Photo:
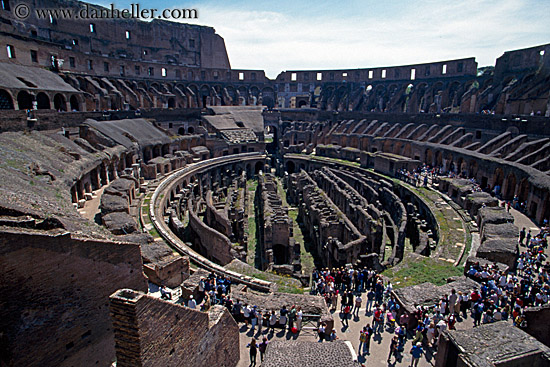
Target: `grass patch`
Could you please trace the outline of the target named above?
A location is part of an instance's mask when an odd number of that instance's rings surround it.
[[[249,265],[254,266],[255,262],[257,242],[255,210],[254,203],[254,199],[255,193],[258,183],[256,179],[247,180],[247,188],[245,192],[247,196],[248,202],[248,206],[247,210],[248,216],[248,223],[247,236],[248,240],[247,245],[247,256],[246,260]]]
[[[157,228],[154,228],[149,231],[149,234],[155,238],[161,238],[161,237],[157,230],[155,229]]]
[[[256,221],[254,215],[248,215],[248,246],[247,259],[247,263],[253,266],[255,261],[256,247],[257,243],[256,234]]]
[[[360,163],[358,162],[340,159],[336,158],[333,158],[321,156],[314,155],[316,156],[311,156],[313,159],[318,160],[326,161],[331,162],[338,162],[343,164],[348,165],[359,167],[360,167]]]
[[[300,251],[302,270],[304,274],[311,274],[315,267],[313,257],[311,253],[307,251],[304,236],[301,228],[298,222],[298,208],[289,205],[286,197],[286,193],[283,188],[282,182],[280,178],[276,176],[277,188],[277,192],[282,201],[283,205],[289,207],[288,216],[292,219],[293,223],[293,237],[296,242],[300,244]]]
[[[455,276],[459,276],[463,274],[464,268],[460,266],[456,267],[450,263],[427,257],[419,256],[405,258],[397,267],[385,270],[382,274],[390,279],[396,288],[400,288],[428,282],[438,285],[445,285],[448,277]]]

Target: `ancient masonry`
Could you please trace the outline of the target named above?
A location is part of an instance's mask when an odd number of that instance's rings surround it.
[[[525,214],[538,224],[550,218],[550,44],[505,52],[492,67],[478,69],[474,58],[440,61],[423,64],[346,70],[286,71],[270,81],[262,70],[231,69],[224,42],[213,28],[165,21],[107,20],[100,22],[38,20],[33,14],[24,21],[13,16],[14,1],[3,0],[0,10],[0,254],[0,365],[5,366],[117,366],[237,366],[240,357],[238,327],[231,315],[218,305],[203,313],[155,297],[148,290],[163,286],[181,290],[182,299],[199,293],[200,278],[213,273],[232,280],[232,297],[271,311],[293,303],[331,330],[335,325],[324,299],[318,296],[282,293],[277,287],[297,285],[305,279],[306,247],[318,267],[354,265],[378,270],[389,269],[405,260],[426,259],[452,267],[476,263],[497,265],[502,270],[513,268],[519,254],[516,225],[496,198],[519,201]],[[468,332],[446,331],[434,363],[439,367],[453,361],[477,367],[509,361],[511,365],[536,365],[548,357],[548,306],[525,309],[528,326],[524,331],[503,324],[484,326]],[[330,366],[349,365],[352,354],[347,343],[280,342],[271,344],[266,365],[293,363],[309,366],[319,356]],[[464,277],[453,277],[443,286],[425,283],[394,290],[401,312],[413,312],[414,305],[431,305],[451,288],[468,291],[476,283]],[[463,178],[434,178],[429,189],[408,173],[424,164]],[[31,7],[83,7],[82,2],[31,0]],[[501,348],[490,348],[483,343],[487,338],[502,341]],[[298,209],[297,223],[293,223],[286,202]],[[289,362],[289,348],[307,351]],[[473,232],[480,242],[465,250]],[[247,254],[258,260],[247,265]]]
[[[210,366],[231,367],[235,365],[234,361],[239,359],[239,333],[237,324],[226,308],[221,306],[214,306],[207,312],[201,312],[167,302],[161,301],[145,294],[128,289],[122,289],[110,296],[110,311],[112,319],[116,343],[115,347],[117,354],[117,366],[124,367],[130,367],[154,365],[173,366]]]
[[[293,223],[288,214],[288,207],[283,205],[282,200],[279,195],[276,180],[271,174],[259,175],[257,190],[256,189],[255,198],[258,216],[257,224],[258,230],[258,241],[261,245],[261,263],[264,270],[269,269],[285,274],[292,274],[301,270],[300,259],[300,249],[299,244],[296,244],[293,238]]]

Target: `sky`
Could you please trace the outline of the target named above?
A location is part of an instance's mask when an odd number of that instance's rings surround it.
[[[326,0],[311,1],[283,0],[276,1],[254,0],[165,0],[161,2],[149,0],[96,1],[91,2],[108,6],[113,2],[118,9],[129,8],[131,3],[139,3],[141,7],[162,8],[197,9],[199,18],[186,22],[214,27],[217,33],[224,38],[231,65],[233,69],[264,69],[269,78],[274,78],[282,71],[291,70],[340,69],[403,65],[469,57],[476,57],[479,67],[494,65],[497,58],[506,51],[550,43],[550,0],[351,0],[330,1]]]

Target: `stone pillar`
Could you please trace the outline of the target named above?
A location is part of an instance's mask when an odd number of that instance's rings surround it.
[[[104,173],[104,180],[103,185],[108,185],[110,181],[109,176],[109,170],[108,166],[104,165],[103,167]]]

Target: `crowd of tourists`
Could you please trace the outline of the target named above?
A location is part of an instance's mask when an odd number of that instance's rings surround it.
[[[523,228],[519,234],[519,243],[521,254],[514,269],[499,269],[497,264],[487,265],[473,264],[466,273],[480,284],[467,293],[453,290],[432,305],[417,306],[413,313],[399,312],[400,306],[392,294],[392,284],[384,280],[382,276],[372,269],[348,267],[317,269],[313,271],[311,293],[324,298],[330,310],[339,313],[344,330],[349,327],[350,319],[359,322],[363,312],[367,319],[359,334],[359,356],[365,356],[371,353],[371,339],[388,332],[391,337],[387,359],[400,361],[407,349],[411,356],[411,366],[416,366],[423,354],[436,347],[442,331],[455,329],[458,322],[471,318],[475,327],[482,324],[510,320],[520,328],[527,326],[523,310],[529,306],[540,306],[548,303],[550,298],[550,286],[549,267],[544,251],[547,247],[550,228],[545,220],[539,234],[535,235]],[[200,280],[198,299],[188,298],[186,305],[191,308],[206,310],[213,304],[218,304],[226,307],[238,323],[243,323],[241,331],[250,331],[252,335],[260,336],[261,342],[253,338],[248,346],[252,367],[256,364],[258,350],[262,361],[270,337],[277,329],[297,334],[302,330],[304,315],[299,306],[286,305],[277,310],[266,310],[230,297],[231,282],[222,276],[210,275]],[[328,330],[328,326],[322,323],[317,328],[319,343],[339,339],[335,329]],[[408,341],[412,341],[409,348],[405,348]]]
[[[519,244],[521,252],[516,264],[514,272],[510,271],[504,272],[495,265],[481,266],[477,264],[472,265],[466,274],[480,282],[479,296],[472,300],[474,311],[474,318],[476,326],[484,322],[491,322],[512,317],[515,324],[521,327],[526,325],[522,310],[529,306],[540,306],[548,303],[550,299],[550,279],[549,274],[550,266],[547,262],[547,257],[544,251],[548,246],[550,231],[546,220],[539,234],[532,236],[530,229],[527,233],[524,227],[519,233]]]

